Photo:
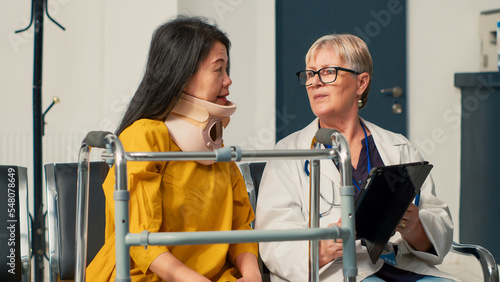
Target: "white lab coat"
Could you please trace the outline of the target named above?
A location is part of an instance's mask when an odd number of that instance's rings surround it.
[[[267,162],[259,190],[256,214],[256,229],[266,230],[299,229],[308,227],[309,213],[309,178],[304,171],[304,160],[279,160]],[[397,267],[417,273],[457,279],[440,271],[433,266],[442,262],[451,247],[453,234],[453,225],[447,204],[436,197],[433,179],[429,176],[422,187],[419,208],[419,216],[426,233],[438,255],[414,250],[397,231],[389,242],[398,245]],[[308,281],[308,241],[303,241],[260,243],[260,253],[263,260],[272,273],[272,281]],[[390,165],[422,161],[423,157],[409,142],[404,136],[390,132],[366,121],[361,120],[371,133],[384,165]],[[335,204],[330,213],[320,219],[320,227],[326,227],[330,224],[338,222],[341,214],[340,207],[340,174],[333,162],[328,160],[321,160],[320,173],[320,187],[322,196]],[[318,118],[305,128],[286,137],[276,145],[276,149],[309,149],[318,127]],[[373,266],[365,249],[357,239],[356,244],[358,275],[357,282],[376,272],[382,267],[383,263],[381,259]],[[342,259],[338,259],[320,268],[320,281],[343,281]],[[320,199],[320,212],[328,211],[329,206],[325,201]]]

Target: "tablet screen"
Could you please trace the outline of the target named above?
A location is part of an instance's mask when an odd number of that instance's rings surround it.
[[[433,166],[426,162],[420,162],[416,163],[412,163],[372,168],[355,201],[355,209],[356,235],[357,239],[365,239],[372,263],[376,262],[390,238],[394,233],[397,226],[411,202],[419,192],[421,187]]]

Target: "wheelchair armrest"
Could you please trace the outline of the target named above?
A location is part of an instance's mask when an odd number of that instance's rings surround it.
[[[483,247],[478,245],[468,244],[461,244],[453,242],[451,249],[452,252],[460,254],[472,255],[476,257],[479,261],[481,265],[483,273],[484,281],[488,281],[497,282],[499,281],[498,270],[496,262],[492,254],[488,250]]]

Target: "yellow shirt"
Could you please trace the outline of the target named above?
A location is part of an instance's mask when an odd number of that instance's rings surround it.
[[[205,231],[249,230],[254,215],[249,202],[245,184],[237,165],[233,162],[227,163],[216,163],[206,166],[193,161],[127,161],[128,187],[130,194],[130,232],[139,233],[145,230],[152,232]],[[162,280],[148,269],[153,260],[162,253],[168,251],[188,267],[214,281],[235,281],[240,276],[234,267],[234,260],[242,253],[249,252],[257,255],[257,243],[243,243],[238,244],[189,245],[173,246],[135,246],[130,248],[132,281],[158,281]],[[126,152],[142,152],[181,151],[169,136],[168,130],[164,122],[146,119],[142,119],[135,122],[119,135]],[[106,219],[105,244],[87,268],[87,281],[107,281],[114,280],[115,270],[114,202],[113,197],[115,178],[114,180],[114,166],[110,171],[103,185],[106,201]]]

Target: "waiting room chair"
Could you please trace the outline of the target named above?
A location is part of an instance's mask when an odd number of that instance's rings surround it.
[[[28,201],[27,168],[11,165],[0,165],[0,204],[2,211],[0,214],[0,253],[2,256],[0,267],[0,281],[30,281],[31,277],[31,267],[30,263],[31,255],[31,219],[29,214]]]
[[[262,177],[262,174],[266,164],[265,162],[256,162],[252,163],[240,163],[239,167],[245,181],[251,205],[254,211],[256,211],[257,196],[259,191],[260,181]],[[259,257],[259,265],[263,281],[264,282],[270,281],[270,271],[265,265]],[[251,226],[255,229],[255,222],[252,222]]]
[[[499,277],[498,266],[492,254],[486,249],[478,245],[468,244],[461,244],[453,242],[451,249],[452,252],[464,255],[471,255],[477,258],[481,266],[483,275],[484,281],[489,282],[499,282]],[[244,163],[240,164],[240,169],[245,180],[251,204],[255,212],[256,203],[261,179],[266,162],[256,162],[254,163]],[[263,280],[268,281],[269,270],[262,263]]]
[[[256,206],[258,190],[260,185],[260,181],[266,162],[256,162],[254,163],[244,163],[240,164],[239,168],[244,178],[247,189],[247,191],[250,201],[252,207],[255,212],[256,210]],[[252,227],[254,227],[254,222],[252,222]]]
[[[499,276],[498,267],[494,257],[487,249],[481,246],[473,244],[460,244],[454,241],[452,245],[451,252],[459,254],[475,256],[481,265],[484,281],[493,282],[499,282]]]
[[[74,280],[75,270],[75,234],[76,222],[78,163],[45,164],[47,208],[48,244],[48,252],[50,275],[50,281]],[[89,204],[87,245],[87,265],[91,262],[104,243],[105,217],[105,198],[102,186],[108,170],[108,165],[103,162],[90,162],[89,191]]]

